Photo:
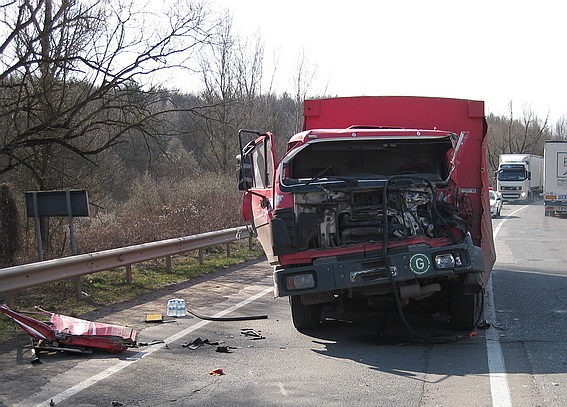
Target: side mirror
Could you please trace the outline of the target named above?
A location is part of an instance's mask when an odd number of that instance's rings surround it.
[[[253,169],[250,155],[236,155],[236,161],[237,161],[236,165],[238,184],[238,190],[245,191],[253,187]]]
[[[531,172],[529,171],[527,171],[527,179],[530,180],[531,180]]]
[[[494,171],[493,175],[493,179],[496,180],[497,178],[498,171]]]

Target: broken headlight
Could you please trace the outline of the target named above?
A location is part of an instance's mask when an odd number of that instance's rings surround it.
[[[463,262],[460,253],[447,253],[443,254],[436,255],[434,259],[436,268],[439,269],[451,269],[451,268],[463,266]]]

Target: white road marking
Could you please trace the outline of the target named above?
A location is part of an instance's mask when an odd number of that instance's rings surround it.
[[[127,360],[124,360],[105,370],[46,400],[37,404],[37,407],[43,407],[49,405],[52,400],[56,405],[83,390],[120,371],[146,356],[156,351],[161,349],[161,347],[152,347],[145,351],[137,352],[137,358],[135,354]],[[269,287],[253,295],[234,305],[223,310],[212,316],[214,318],[219,318],[240,308],[273,291],[273,287]],[[173,342],[210,323],[211,321],[202,320],[197,323],[165,339],[165,343]]]
[[[278,382],[278,386],[280,390],[280,393],[284,396],[288,396],[288,393],[284,386],[282,382]]]
[[[490,382],[493,407],[511,407],[512,403],[503,354],[499,339],[499,334],[495,328],[486,330],[486,343]],[[492,278],[490,278],[487,285],[486,302],[484,310],[484,314],[486,319],[494,324],[496,320],[496,314],[494,304],[492,282]],[[493,238],[495,241],[503,223],[516,213],[528,206],[524,206],[512,212],[497,225],[493,232]]]

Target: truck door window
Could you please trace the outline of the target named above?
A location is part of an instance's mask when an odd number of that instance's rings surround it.
[[[254,184],[255,188],[263,189],[272,187],[273,183],[273,166],[271,146],[268,139],[264,139],[258,143],[252,153],[252,158],[254,173]]]

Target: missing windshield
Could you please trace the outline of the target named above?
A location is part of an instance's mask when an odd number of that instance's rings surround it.
[[[307,146],[294,157],[287,165],[288,179],[301,181],[310,183],[316,180],[339,180],[347,178],[364,179],[381,178],[396,174],[433,174],[442,181],[448,177],[447,152],[451,145],[446,141],[398,141],[394,142],[374,141],[350,141],[339,141],[314,143]]]

